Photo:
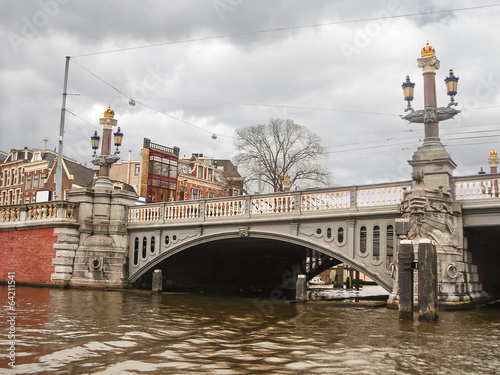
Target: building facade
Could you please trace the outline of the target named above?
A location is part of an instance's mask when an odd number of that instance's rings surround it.
[[[228,160],[217,160],[199,153],[195,153],[190,157],[185,157],[179,158],[179,176],[176,200],[189,200],[215,198],[237,195],[242,195],[243,178],[239,174],[235,166]]]
[[[4,160],[0,165],[0,205],[11,205],[52,200],[54,195],[55,187],[55,177],[57,165],[57,153],[46,149],[31,149],[25,148],[21,150],[12,149],[7,155]],[[74,187],[85,187],[92,183],[94,175],[94,171],[69,158],[63,157],[63,174],[62,178],[63,192],[63,199],[65,199],[67,192]]]
[[[177,186],[179,155],[179,148],[175,147],[171,148],[154,143],[149,139],[145,138],[141,152],[140,170],[139,191],[139,195],[146,198],[146,203],[166,202],[175,200]]]

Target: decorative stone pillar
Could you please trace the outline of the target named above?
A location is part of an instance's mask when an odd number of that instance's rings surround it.
[[[488,163],[490,166],[490,173],[498,173],[498,169],[497,168],[499,163],[499,159],[497,153],[493,148],[492,150],[489,154]]]
[[[135,204],[137,198],[134,194],[118,190],[104,190],[100,188],[88,189],[73,190],[68,193],[69,200],[79,204],[79,213],[77,221],[80,225],[79,242],[75,252],[74,268],[72,276],[69,282],[70,286],[107,287],[123,288],[128,286],[128,238],[126,222],[127,207]]]
[[[75,252],[74,269],[70,282],[70,286],[113,287],[128,287],[128,245],[127,222],[127,206],[134,205],[137,198],[134,194],[119,190],[114,190],[109,177],[110,166],[119,159],[117,152],[110,156],[112,128],[117,125],[113,110],[109,107],[104,113],[104,117],[100,119],[100,123],[103,127],[103,140],[101,154],[93,158],[92,162],[100,167],[99,176],[92,189],[71,190],[68,194],[69,200],[79,204],[79,213],[77,221],[80,225],[78,246]]]
[[[410,230],[407,238],[416,244],[423,240],[431,240],[436,243],[439,290],[439,301],[443,304],[469,303],[472,299],[483,297],[482,293],[470,294],[469,290],[478,290],[477,286],[473,288],[467,285],[469,279],[464,274],[468,268],[464,256],[464,241],[461,205],[455,201],[455,188],[451,180],[456,165],[440,141],[438,125],[440,120],[448,119],[459,111],[449,108],[437,108],[435,89],[435,72],[439,67],[440,63],[435,54],[434,48],[428,45],[422,49],[422,58],[418,58],[418,66],[422,68],[424,80],[424,97],[426,109],[422,111],[414,111],[403,118],[411,122],[423,122],[425,126],[425,138],[423,144],[414,153],[409,163],[412,167],[412,189],[405,196],[400,205],[400,212],[403,218],[410,219]],[[415,244],[415,259],[418,247]],[[449,272],[450,267],[458,272]]]
[[[289,192],[291,188],[292,182],[290,179],[290,176],[287,172],[284,177],[282,182],[283,186],[283,190],[286,192]]]

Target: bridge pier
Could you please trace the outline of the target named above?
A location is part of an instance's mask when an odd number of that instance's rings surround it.
[[[68,193],[70,201],[79,204],[79,210],[77,222],[80,226],[78,245],[75,250],[72,276],[69,280],[69,286],[104,287],[114,287],[121,288],[128,287],[128,235],[126,223],[127,217],[127,207],[134,204],[136,199],[135,195],[122,191],[116,191],[106,185],[97,186],[93,189],[85,189],[73,190]]]

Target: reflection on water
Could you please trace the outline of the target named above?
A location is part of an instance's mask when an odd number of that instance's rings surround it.
[[[291,304],[265,299],[183,294],[153,294],[135,291],[116,292],[46,289],[16,287],[18,314],[16,325],[16,368],[8,370],[7,347],[8,324],[5,318],[0,322],[2,350],[0,361],[0,374],[137,374],[141,373],[184,374],[480,374],[497,374],[500,367],[500,309],[492,307],[468,311],[442,312],[437,323],[399,322],[398,311],[382,308],[347,307],[325,302],[312,302],[304,304]],[[6,310],[7,287],[0,286],[2,312]]]

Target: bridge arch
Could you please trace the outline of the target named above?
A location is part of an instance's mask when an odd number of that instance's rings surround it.
[[[131,244],[129,258],[130,265],[129,282],[135,283],[140,277],[172,256],[204,244],[212,244],[223,241],[231,240],[243,242],[248,238],[255,240],[264,240],[277,241],[284,244],[289,244],[309,249],[328,258],[332,258],[338,261],[337,263],[344,263],[366,275],[379,285],[389,292],[392,290],[392,281],[388,271],[381,273],[380,268],[382,261],[372,262],[366,260],[368,253],[362,254],[357,246],[353,259],[349,256],[346,247],[348,233],[345,225],[335,227],[335,241],[322,243],[314,241],[315,237],[309,238],[297,237],[296,235],[262,231],[253,231],[249,234],[240,232],[223,232],[208,234],[202,236],[198,234],[190,236],[187,231],[178,235],[167,232],[155,231],[147,233],[131,233],[130,244]],[[334,230],[330,227],[325,230],[324,236],[330,236],[328,229]],[[340,242],[338,237],[344,237]],[[370,238],[374,237],[370,233]],[[369,245],[371,251],[372,245]]]

